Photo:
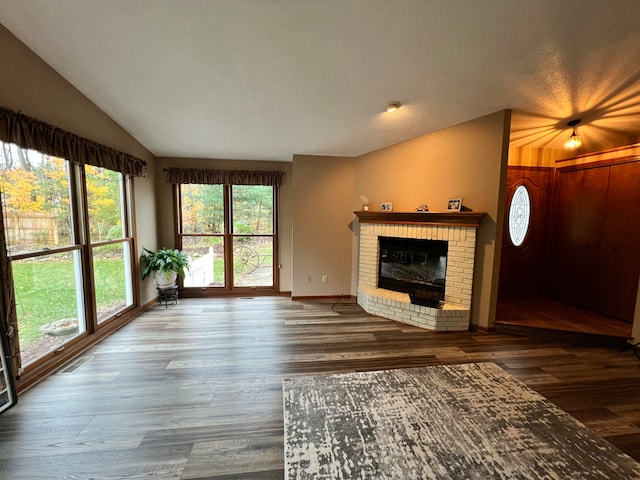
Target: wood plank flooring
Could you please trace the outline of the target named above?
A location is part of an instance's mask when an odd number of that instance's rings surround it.
[[[623,321],[543,297],[535,296],[500,296],[497,305],[496,324],[503,324],[597,335],[603,335],[627,338],[631,337],[632,325]]]
[[[583,347],[565,343],[491,333],[433,333],[365,314],[353,301],[342,299],[336,304],[325,302],[294,302],[284,297],[184,299],[177,305],[153,308],[21,396],[18,405],[0,416],[0,478],[10,480],[52,478],[79,479],[283,479],[283,426],[281,380],[285,376],[469,362],[493,361],[640,461],[640,360],[630,351]]]

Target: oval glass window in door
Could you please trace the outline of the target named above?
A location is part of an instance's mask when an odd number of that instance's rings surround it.
[[[517,187],[513,196],[509,212],[509,226],[508,224],[510,238],[514,246],[520,246],[523,242],[528,231],[530,221],[531,205],[529,192],[523,184]]]

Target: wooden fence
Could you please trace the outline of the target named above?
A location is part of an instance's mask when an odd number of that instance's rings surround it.
[[[27,244],[56,245],[59,243],[59,233],[57,216],[42,212],[27,212],[29,213],[11,214],[5,214],[6,231],[8,236],[8,242],[11,244]]]

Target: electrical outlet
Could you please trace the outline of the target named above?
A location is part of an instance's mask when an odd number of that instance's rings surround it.
[[[323,283],[327,283],[328,281],[328,275],[323,275],[322,277],[322,281]]]
[[[308,275],[306,277],[306,283],[311,283],[311,277],[312,276]]]

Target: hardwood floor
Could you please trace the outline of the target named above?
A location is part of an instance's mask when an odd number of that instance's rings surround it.
[[[352,301],[343,299],[334,305],[328,302],[294,302],[284,297],[260,297],[256,298],[182,299],[178,305],[156,306],[22,395],[18,405],[0,416],[0,479],[81,478],[217,479],[283,479],[283,426],[281,381],[284,376],[484,361],[493,361],[640,461],[640,360],[630,351],[584,347],[560,342],[491,333],[433,333],[366,314]]]
[[[498,298],[496,323],[502,323],[583,333],[619,336],[627,338],[631,337],[632,325],[626,322],[547,298],[538,296],[502,296]]]

